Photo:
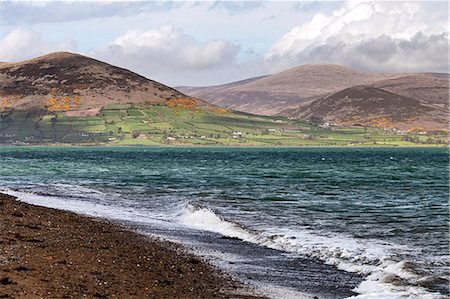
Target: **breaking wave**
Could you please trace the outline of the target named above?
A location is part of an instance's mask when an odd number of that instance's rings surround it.
[[[417,264],[408,260],[398,260],[394,257],[400,252],[407,252],[407,248],[403,246],[385,243],[373,240],[358,239],[348,236],[334,234],[320,234],[306,229],[296,230],[281,228],[269,228],[262,230],[253,230],[231,221],[225,219],[208,208],[188,204],[184,206],[178,216],[179,223],[188,227],[218,233],[224,236],[238,238],[242,240],[270,248],[321,260],[327,264],[335,266],[341,270],[363,274],[367,277],[354,291],[359,294],[351,299],[382,298],[389,298],[430,299],[445,298],[442,294],[429,291],[421,286],[422,282],[430,278],[419,275],[415,270]]]

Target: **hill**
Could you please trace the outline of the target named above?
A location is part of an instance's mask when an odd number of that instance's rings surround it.
[[[172,88],[129,71],[80,55],[62,52],[47,55],[22,62],[0,64],[0,144],[31,145],[53,145],[57,144],[94,145],[228,145],[251,146],[279,145],[298,146],[310,145],[314,146],[379,145],[398,145],[439,144],[446,143],[446,136],[441,132],[427,133],[426,137],[412,131],[407,138],[399,132],[355,127],[349,128],[322,128],[304,121],[295,120],[280,116],[261,116],[225,109],[186,95]],[[240,83],[250,84],[266,78],[258,78]]]
[[[13,108],[17,110],[47,110],[51,106],[56,110],[76,110],[97,109],[109,104],[118,103],[160,103],[178,97],[186,96],[172,88],[151,80],[125,69],[119,68],[91,58],[76,54],[65,52],[57,52],[21,62],[0,64],[0,96],[2,100],[0,104],[1,108]]]
[[[348,88],[321,99],[317,100],[294,111],[288,111],[292,114],[301,119],[311,119],[334,122],[340,125],[357,125],[372,126],[386,128],[392,128],[407,129],[413,126],[428,129],[439,128],[447,121],[445,112],[432,106],[421,103],[417,100],[399,95],[376,87],[363,85]]]
[[[183,87],[179,89],[190,95],[200,97],[212,103],[251,113],[285,116],[308,120],[312,117],[320,118],[325,115],[329,118],[341,123],[346,123],[346,119],[340,119],[343,111],[351,106],[347,103],[339,108],[330,101],[336,97],[329,97],[334,94],[339,97],[339,92],[353,87],[366,86],[365,91],[358,88],[349,91],[360,95],[356,98],[348,97],[359,101],[354,105],[360,107],[354,111],[363,113],[355,116],[360,118],[360,123],[366,123],[366,115],[374,115],[378,113],[369,113],[375,98],[379,99],[386,97],[384,104],[390,104],[389,115],[383,115],[395,123],[398,119],[397,114],[413,110],[417,106],[400,106],[415,103],[411,101],[398,101],[394,103],[388,103],[390,99],[408,98],[430,108],[426,114],[418,114],[406,127],[425,125],[425,128],[447,128],[449,121],[441,116],[449,111],[449,74],[421,73],[373,73],[361,72],[337,65],[304,65],[273,75],[250,79],[219,86],[190,88]],[[330,111],[325,103],[330,104],[337,112]],[[367,99],[367,109],[360,109],[365,104]],[[405,127],[406,122],[402,122],[398,127]],[[382,93],[381,90],[392,93]],[[375,94],[369,94],[373,90]]]
[[[289,107],[295,107],[299,104],[303,104],[308,103],[315,99],[352,86],[366,84],[379,80],[390,78],[390,75],[382,74],[363,73],[342,66],[329,64],[312,64],[301,66],[279,73],[268,76],[253,78],[228,84],[209,87],[178,87],[179,90],[193,96],[201,98],[206,100],[213,104],[219,105],[241,111],[265,115],[275,115]]]

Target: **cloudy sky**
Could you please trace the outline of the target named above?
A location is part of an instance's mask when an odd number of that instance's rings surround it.
[[[69,51],[84,54],[126,68],[169,85],[213,85],[273,73],[306,63],[332,63],[375,72],[379,71],[402,72],[409,71],[448,72],[449,41],[448,28],[449,7],[447,1],[423,1],[419,2],[399,1],[316,1],[312,2],[278,1],[188,1],[8,1],[0,0],[0,61],[18,61],[55,51]]]

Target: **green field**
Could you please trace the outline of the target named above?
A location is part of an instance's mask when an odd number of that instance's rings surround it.
[[[2,113],[0,120],[0,144],[88,144],[121,145],[171,145],[248,146],[411,146],[448,144],[448,135],[436,133],[407,134],[391,130],[357,127],[339,127],[323,128],[304,122],[278,117],[267,117],[229,111],[215,111],[211,109],[196,109],[174,108],[157,105],[147,105],[115,104],[103,108],[97,116],[89,117],[69,117],[63,112],[37,116],[23,111],[7,111]]]

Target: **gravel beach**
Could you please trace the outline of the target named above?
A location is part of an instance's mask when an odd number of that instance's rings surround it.
[[[187,253],[178,245],[168,242],[152,239],[105,220],[81,216],[73,213],[31,205],[18,201],[12,196],[0,194],[0,298],[187,298],[256,298],[251,295],[244,295],[245,287],[222,274],[216,269],[192,254]]]

